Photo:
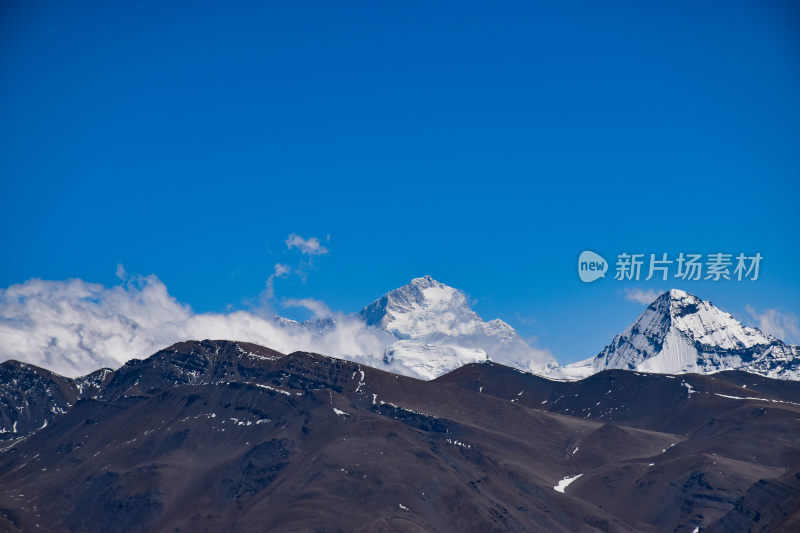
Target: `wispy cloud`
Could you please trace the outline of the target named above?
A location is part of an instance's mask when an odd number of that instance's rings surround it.
[[[788,311],[783,311],[774,308],[759,312],[752,305],[747,305],[746,310],[755,321],[758,328],[764,333],[771,335],[788,343],[795,344],[800,344],[800,321],[797,315]]]
[[[291,233],[285,241],[288,249],[296,248],[302,253],[308,255],[323,255],[328,253],[329,251],[326,247],[321,244],[318,238],[312,237],[306,239],[297,234]]]
[[[317,237],[304,238],[299,235],[292,233],[286,239],[285,243],[288,250],[297,249],[308,258],[307,259],[296,263],[292,268],[282,265],[288,269],[280,275],[276,275],[273,277],[285,277],[290,274],[298,277],[304,284],[307,280],[308,276],[308,271],[314,268],[314,257],[329,254],[328,248],[321,244]],[[274,295],[274,291],[269,291],[272,282],[269,279],[266,294],[271,299]],[[330,242],[330,235],[327,235],[326,242]]]
[[[265,302],[274,299],[274,280],[277,278],[286,278],[291,272],[291,267],[285,264],[277,263],[274,267],[273,273],[268,277],[265,283],[265,288],[262,297]]]
[[[290,266],[286,264],[280,263],[275,264],[273,273],[267,279],[265,283],[265,288],[261,296],[262,303],[266,303],[272,300],[275,295],[275,291],[274,287],[275,279],[288,277],[294,275],[300,278],[303,283],[307,281],[308,274],[307,270],[313,267],[312,262],[312,257],[309,257],[307,261],[301,261],[294,266]],[[287,238],[285,242],[288,249],[298,249],[302,254],[310,256],[324,255],[329,253],[328,249],[320,243],[319,239],[315,237],[305,238],[292,232]],[[330,234],[326,238],[329,243],[330,240]]]
[[[637,289],[629,289],[625,289],[625,298],[630,301],[634,301],[646,305],[651,304],[661,293],[654,289],[647,290]]]

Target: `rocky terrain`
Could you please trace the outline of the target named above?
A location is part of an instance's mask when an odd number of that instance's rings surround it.
[[[10,361],[0,364],[0,530],[13,531],[796,531],[800,521],[800,383],[767,378],[739,371],[679,376],[606,369],[580,381],[553,381],[493,362],[469,364],[429,382],[338,359],[302,352],[285,355],[257,345],[230,341],[193,341],[176,344],[144,360],[132,360],[116,371],[101,370],[85,378],[66,379],[34,366]]]

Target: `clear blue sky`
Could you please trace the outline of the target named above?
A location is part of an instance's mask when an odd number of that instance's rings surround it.
[[[37,277],[58,280],[74,277],[113,286],[118,262],[133,273],[158,275],[177,299],[200,311],[245,307],[261,292],[274,264],[301,260],[283,244],[290,233],[321,238],[331,253],[316,257],[305,282],[296,276],[275,281],[276,299],[313,296],[342,311],[355,311],[384,292],[425,273],[468,292],[483,318],[501,317],[567,362],[592,355],[637,316],[643,305],[626,300],[623,289],[683,288],[743,317],[745,305],[800,313],[800,9],[795,2],[589,2],[537,8],[530,3],[344,2],[270,2],[230,5],[199,2],[37,2],[10,0],[0,6],[0,287]],[[764,257],[760,280],[751,283],[579,282],[574,264],[580,251],[589,248],[608,256],[624,251],[760,252]]]

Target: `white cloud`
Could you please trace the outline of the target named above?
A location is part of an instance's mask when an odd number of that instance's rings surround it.
[[[793,344],[800,344],[800,321],[797,315],[791,312],[774,309],[768,309],[760,313],[752,306],[747,305],[746,310],[756,322],[757,326],[763,333],[771,335],[788,343]]]
[[[292,298],[286,300],[281,304],[285,307],[298,307],[307,309],[312,312],[315,318],[324,318],[331,317],[333,314],[326,304],[324,302],[311,298],[296,299]]]
[[[323,255],[328,253],[329,251],[326,247],[321,244],[318,238],[312,237],[306,239],[294,233],[289,235],[286,241],[285,240],[288,249],[297,248],[302,253],[308,255]],[[330,236],[327,237],[328,243],[330,240]]]
[[[625,289],[625,298],[628,300],[638,302],[648,306],[650,304],[662,293],[653,289],[648,290],[634,289]]]
[[[257,343],[287,353],[300,349],[347,358],[355,358],[365,364],[380,366],[385,347],[393,340],[386,333],[367,326],[357,318],[327,311],[336,321],[337,327],[329,331],[313,332],[305,328],[293,328],[257,311],[237,311],[225,313],[196,313],[170,296],[165,285],[155,276],[138,276],[111,288],[77,279],[54,281],[35,279],[0,290],[0,360],[16,359],[42,366],[67,376],[81,375],[102,367],[116,368],[132,357],[146,357],[175,342],[190,339],[232,339]],[[273,276],[286,272],[276,266]],[[309,300],[303,305],[314,306]],[[317,312],[324,308],[316,305]]]

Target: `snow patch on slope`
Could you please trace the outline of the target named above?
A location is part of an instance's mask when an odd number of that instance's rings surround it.
[[[564,477],[554,486],[554,490],[558,492],[565,493],[566,488],[584,474],[576,474],[578,475]]]

